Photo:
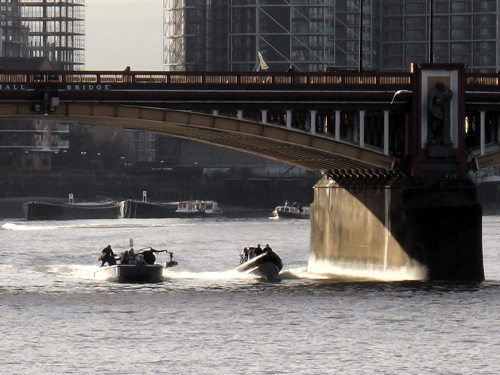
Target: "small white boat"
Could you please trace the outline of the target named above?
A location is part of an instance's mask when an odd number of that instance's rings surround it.
[[[274,217],[283,218],[306,219],[310,219],[310,206],[302,206],[296,202],[289,206],[287,201],[284,205],[276,206],[272,213]]]
[[[193,200],[191,201],[184,201],[178,202],[176,213],[178,217],[196,217],[203,216],[206,207],[204,201]]]
[[[242,263],[235,269],[239,272],[249,273],[257,275],[264,279],[271,281],[280,281],[279,274],[283,266],[281,258],[273,251],[266,251],[259,255],[251,257],[254,249],[254,247],[247,247],[248,252],[246,252],[247,258],[242,258]]]
[[[180,201],[177,206],[176,213],[178,217],[192,217],[211,216],[222,215],[223,211],[216,201],[193,200],[188,201]]]
[[[205,201],[205,209],[204,214],[208,216],[216,216],[221,215],[223,214],[223,210],[216,201]]]

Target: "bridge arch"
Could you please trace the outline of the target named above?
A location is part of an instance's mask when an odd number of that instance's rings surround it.
[[[31,103],[23,102],[0,103],[0,118],[11,119],[41,119],[57,122],[82,123],[92,125],[113,126],[153,132],[174,137],[187,139],[257,155],[310,170],[331,169],[353,169],[362,170],[373,169],[392,170],[394,166],[394,158],[375,151],[325,137],[311,134],[304,131],[240,119],[178,110],[107,103],[109,104],[86,102],[62,102],[54,111],[44,115],[33,112]]]

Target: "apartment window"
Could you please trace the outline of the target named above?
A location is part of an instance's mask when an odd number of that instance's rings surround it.
[[[450,47],[451,49],[451,54],[454,56],[465,55],[470,54],[470,43],[451,43]]]
[[[451,31],[451,40],[470,40],[471,38],[471,31],[470,29],[460,28],[453,28],[452,26]]]
[[[403,31],[401,30],[389,30],[384,32],[384,41],[388,42],[395,41],[399,41],[403,40]]]
[[[449,62],[448,43],[435,43],[433,48],[434,58],[435,62],[441,62],[445,63]]]
[[[494,0],[475,0],[473,1],[474,5],[474,11],[477,12],[495,12],[496,10],[496,1]]]
[[[384,1],[383,10],[383,14],[386,15],[401,15],[403,12],[403,3],[401,0],[397,0],[395,1]]]
[[[454,13],[460,13],[471,12],[471,0],[454,0],[452,1],[451,2],[451,12]]]
[[[426,14],[427,12],[427,0],[416,0],[412,1],[407,1],[406,4],[406,13],[409,14]]]

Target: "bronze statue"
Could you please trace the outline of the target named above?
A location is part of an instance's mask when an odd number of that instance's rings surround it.
[[[438,81],[433,89],[429,92],[428,97],[429,125],[428,127],[429,131],[428,139],[430,144],[435,145],[444,145],[446,146],[451,145],[450,124],[450,104],[452,96],[452,92],[443,82]]]

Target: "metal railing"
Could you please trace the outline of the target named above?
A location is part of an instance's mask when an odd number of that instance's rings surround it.
[[[304,86],[325,87],[363,87],[363,89],[381,89],[393,87],[410,89],[414,81],[414,74],[405,72],[369,72],[343,71],[306,73],[300,72],[195,72],[161,71],[21,71],[0,71],[0,85],[17,84],[57,83],[62,84],[109,84],[118,85],[122,84],[147,85],[162,85],[233,86],[237,85],[254,86],[294,86],[300,89]],[[466,89],[500,90],[500,73],[466,73]]]
[[[197,72],[117,71],[52,71],[48,72],[18,71],[0,71],[0,84],[16,84],[49,83],[72,84],[124,84],[147,85],[161,85],[166,84],[207,86],[212,85],[248,85],[253,86],[257,85],[272,86],[284,85],[301,86],[365,86],[369,87],[384,86],[411,86],[413,76],[409,73],[383,73],[346,71],[309,73],[265,72]]]

